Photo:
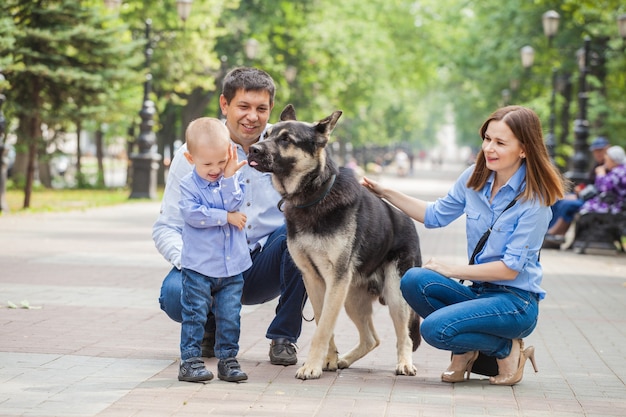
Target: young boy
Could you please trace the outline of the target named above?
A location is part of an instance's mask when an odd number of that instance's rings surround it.
[[[194,170],[183,178],[180,185],[181,197],[179,204],[184,223],[182,232],[183,246],[181,258],[183,279],[182,295],[181,362],[178,377],[180,381],[196,382],[212,380],[213,374],[205,368],[201,357],[201,346],[209,309],[214,313],[216,321],[215,355],[218,359],[218,378],[231,383],[246,380],[248,375],[242,371],[236,357],[239,348],[241,299],[244,282],[242,272],[248,269],[252,263],[244,230],[246,216],[238,210],[243,200],[244,188],[237,172],[247,161],[239,162],[236,152],[230,142],[228,129],[217,119],[205,117],[192,121],[186,131],[187,152],[183,154],[189,162],[194,165]]]

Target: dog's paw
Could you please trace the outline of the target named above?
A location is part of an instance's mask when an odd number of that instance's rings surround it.
[[[340,358],[337,363],[338,370],[339,369],[345,369],[347,368],[352,364],[346,360],[342,358]]]
[[[338,369],[343,369],[340,364],[340,361],[338,361],[338,357],[336,353],[335,355],[329,355],[326,359],[325,364],[323,368],[324,371],[335,371]]]
[[[320,368],[310,367],[309,365],[308,367],[306,363],[300,368],[299,368],[296,374],[296,378],[302,379],[303,380],[314,379],[318,379],[321,377],[322,371]]]
[[[396,368],[396,375],[416,376],[417,371],[416,367],[411,363],[399,363]]]

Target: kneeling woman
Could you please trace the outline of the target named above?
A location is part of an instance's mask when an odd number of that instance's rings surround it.
[[[385,187],[365,177],[362,184],[429,228],[444,227],[465,213],[468,254],[471,265],[453,265],[432,259],[421,267],[415,267],[406,272],[401,282],[402,293],[410,306],[424,319],[421,328],[423,339],[432,346],[453,352],[451,364],[441,377],[444,382],[463,382],[470,372],[479,352],[497,358],[498,375],[490,378],[490,383],[496,385],[513,385],[521,381],[526,360],[530,358],[536,371],[533,347],[524,348],[522,339],[530,334],[537,324],[539,300],[544,298],[545,292],[540,286],[543,274],[539,259],[539,252],[552,215],[550,206],[564,195],[565,181],[550,160],[543,140],[540,120],[532,110],[518,106],[508,106],[495,111],[480,128],[482,147],[475,164],[462,173],[446,196],[434,202],[426,202]],[[471,281],[471,285],[466,285],[452,278]]]

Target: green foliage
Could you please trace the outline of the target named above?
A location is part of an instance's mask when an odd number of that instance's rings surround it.
[[[577,111],[578,71],[575,52],[582,46],[584,35],[592,38],[593,65],[588,78],[590,87],[588,115],[593,135],[606,134],[616,143],[625,144],[622,134],[625,128],[626,59],[622,40],[617,38],[615,18],[626,10],[619,0],[542,0],[526,1],[394,0],[348,1],[312,0],[194,0],[190,17],[184,23],[177,17],[175,0],[124,0],[118,11],[105,10],[101,1],[47,0],[43,1],[7,0],[1,7],[5,18],[0,18],[0,62],[11,85],[8,107],[16,115],[37,111],[41,121],[58,130],[70,130],[81,118],[86,129],[94,130],[106,122],[108,136],[127,135],[127,128],[137,124],[146,72],[152,73],[151,98],[156,104],[155,128],[160,142],[160,152],[182,134],[188,121],[202,115],[215,116],[218,112],[219,83],[227,70],[240,65],[255,65],[269,72],[277,83],[276,108],[270,121],[275,121],[285,104],[293,103],[301,120],[319,120],[338,108],[344,112],[333,138],[354,148],[401,145],[416,149],[436,146],[441,127],[453,119],[458,144],[476,147],[481,143],[476,132],[484,119],[504,102],[503,90],[509,90],[508,103],[527,105],[538,112],[547,130],[549,124],[552,69],[561,77],[569,75],[572,88],[570,97],[557,93],[555,135],[564,138],[558,147],[558,160],[565,164],[574,137],[570,127]],[[544,35],[541,22],[543,12],[553,9],[561,15],[558,34],[550,41]],[[148,69],[144,60],[144,21],[152,19],[151,45],[154,52]],[[527,44],[536,50],[532,68],[521,67],[520,49]],[[259,45],[255,56],[247,57],[244,46],[252,39]],[[42,92],[36,103],[26,97],[36,87]]]
[[[129,69],[133,64],[131,52],[133,44],[116,42],[116,30],[109,25],[109,20],[101,14],[101,7],[93,7],[69,0],[51,0],[35,2],[20,0],[6,0],[1,9],[4,15],[11,15],[13,25],[0,25],[0,39],[9,36],[13,39],[12,45],[1,45],[0,58],[8,62],[4,72],[11,85],[9,96],[15,116],[20,122],[18,133],[18,144],[22,144],[29,151],[28,164],[32,167],[39,151],[45,153],[50,144],[41,131],[43,123],[54,133],[65,130],[70,120],[79,126],[85,116],[104,122],[109,111],[118,105],[111,100],[119,86],[135,75]],[[33,181],[33,171],[27,168],[25,187],[25,206],[29,205]]]

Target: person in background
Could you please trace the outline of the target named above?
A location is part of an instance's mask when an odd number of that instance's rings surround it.
[[[244,231],[247,216],[238,210],[243,201],[245,186],[236,173],[247,161],[239,162],[231,144],[227,128],[217,119],[204,117],[194,120],[188,126],[186,132],[187,151],[183,153],[188,162],[194,165],[194,170],[182,178],[180,185],[181,196],[179,205],[184,224],[182,231],[183,244],[181,253],[182,289],[181,360],[178,377],[180,381],[194,382],[209,381],[214,375],[206,369],[201,358],[201,345],[209,311],[213,312],[216,326],[215,339],[215,355],[218,359],[218,378],[230,382],[239,382],[247,379],[236,358],[239,349],[241,298],[243,286],[242,272],[252,265]]]
[[[546,235],[544,239],[544,248],[560,248],[561,244],[565,242],[565,236],[576,215],[579,211],[585,200],[591,197],[589,193],[596,188],[593,187],[596,176],[596,169],[600,166],[604,164],[604,159],[607,151],[611,145],[607,138],[600,136],[595,138],[589,148],[593,156],[594,162],[592,167],[588,175],[588,180],[586,184],[580,184],[574,192],[566,194],[564,198],[558,201],[552,206],[553,216]]]
[[[579,211],[581,215],[588,213],[607,213],[616,214],[622,212],[626,207],[626,157],[624,149],[620,146],[612,146],[606,150],[604,164],[596,167],[596,176],[594,185],[597,191],[596,195],[584,202]]]
[[[293,262],[287,249],[284,217],[278,206],[280,197],[271,184],[271,174],[262,173],[246,165],[239,171],[247,186],[241,211],[247,216],[245,231],[253,266],[243,273],[244,282],[242,300],[243,305],[261,304],[279,298],[275,315],[266,332],[266,337],[271,340],[269,353],[270,363],[277,365],[293,365],[297,363],[296,348],[295,344],[301,332],[302,322],[302,309],[307,296],[300,272]],[[220,106],[231,140],[236,146],[239,161],[246,160],[250,146],[262,139],[274,104],[275,84],[270,75],[259,69],[242,67],[231,70],[225,77],[220,98]],[[169,317],[178,322],[182,321],[181,306],[182,276],[181,269],[182,228],[184,223],[178,206],[181,178],[191,172],[193,166],[182,156],[187,149],[184,143],[172,160],[163,197],[160,214],[153,227],[152,237],[157,249],[173,267],[163,281],[159,301],[162,309]],[[202,343],[203,357],[214,356],[214,320],[209,316],[205,330],[205,338]]]
[[[541,284],[543,276],[539,255],[543,239],[552,215],[550,206],[564,195],[566,183],[550,160],[543,138],[540,120],[534,111],[520,106],[508,106],[499,109],[489,116],[480,129],[482,147],[475,163],[462,173],[446,196],[433,202],[424,201],[383,186],[365,177],[362,184],[428,228],[444,227],[465,214],[469,265],[455,265],[432,258],[421,267],[410,268],[401,279],[401,291],[410,306],[423,318],[421,333],[425,341],[434,347],[452,352],[452,361],[440,378],[445,382],[463,382],[467,379],[480,352],[497,360],[499,373],[488,380],[494,385],[514,385],[522,380],[526,360],[530,358],[536,371],[533,346],[524,349],[523,338],[531,334],[537,323],[539,302],[546,296]],[[469,286],[455,279],[471,281]]]

